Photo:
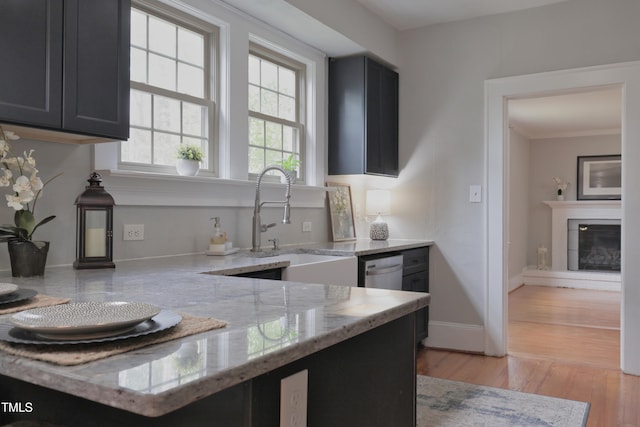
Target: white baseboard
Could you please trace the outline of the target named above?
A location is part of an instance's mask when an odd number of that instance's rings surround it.
[[[522,285],[524,282],[522,275],[523,274],[519,274],[517,275],[509,278],[508,287],[508,291],[510,292]]]
[[[588,272],[576,271],[558,271],[548,270],[526,269],[521,275],[523,283],[527,285],[532,285],[558,287],[566,287],[580,289],[619,291],[621,290],[621,277],[619,273]]]
[[[484,353],[484,327],[477,325],[473,325],[454,323],[433,321],[429,321],[429,337],[423,340],[423,344],[428,347],[463,351]]]

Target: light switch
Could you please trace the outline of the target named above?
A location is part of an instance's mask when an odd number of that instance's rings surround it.
[[[469,188],[469,201],[472,203],[481,203],[482,201],[482,193],[481,186],[479,185],[471,185]]]

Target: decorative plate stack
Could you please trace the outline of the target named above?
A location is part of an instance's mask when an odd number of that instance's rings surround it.
[[[10,304],[14,304],[18,302],[21,302],[34,297],[37,293],[37,291],[31,289],[23,288],[19,288],[17,285],[9,283],[0,283],[0,310],[4,306]]]
[[[154,305],[135,302],[111,301],[109,302],[83,302],[64,304],[27,310],[16,313],[9,317],[7,322],[0,324],[0,340],[25,344],[82,344],[118,340],[146,335],[162,331],[178,324],[182,319],[180,315],[168,310],[163,310]]]

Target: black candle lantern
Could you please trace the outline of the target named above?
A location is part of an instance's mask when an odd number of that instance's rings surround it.
[[[88,180],[89,185],[85,187],[85,191],[77,197],[75,203],[77,207],[76,214],[76,260],[73,267],[79,269],[114,268],[115,265],[112,260],[113,254],[113,206],[115,205],[113,197],[107,193],[101,185],[102,179],[98,173],[93,172]]]

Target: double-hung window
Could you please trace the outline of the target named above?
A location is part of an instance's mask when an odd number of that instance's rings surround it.
[[[265,166],[276,164],[288,164],[296,172],[298,177],[304,177],[303,163],[305,146],[304,141],[304,105],[305,70],[304,65],[255,44],[251,44],[248,62],[249,130],[248,162],[250,177],[260,173]]]
[[[175,173],[176,154],[180,144],[196,144],[206,155],[200,166],[205,173],[214,174],[217,157],[214,141],[214,91],[212,85],[214,81],[212,61],[216,28],[173,12],[170,16],[156,9],[136,6],[131,9],[131,74],[130,137],[128,141],[121,142],[119,163],[121,168],[155,172]]]

